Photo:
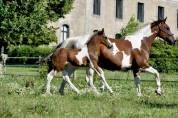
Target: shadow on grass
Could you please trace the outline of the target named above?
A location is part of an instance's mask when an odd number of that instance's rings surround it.
[[[167,102],[163,103],[159,103],[155,101],[142,100],[140,103],[147,106],[151,108],[157,108],[164,109],[162,108],[171,109],[177,109],[178,107],[178,103],[165,103]]]

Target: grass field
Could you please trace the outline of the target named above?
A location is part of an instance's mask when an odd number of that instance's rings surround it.
[[[155,81],[148,81],[150,80],[154,80],[152,75],[149,75],[144,73],[141,75],[142,79],[142,91],[144,95],[141,97],[136,96],[134,83],[132,80],[132,75],[124,72],[115,72],[106,71],[106,75],[109,85],[114,89],[114,94],[110,95],[107,90],[99,96],[94,95],[92,92],[87,92],[85,91],[87,87],[85,80],[83,80],[85,71],[81,70],[76,73],[76,79],[72,82],[81,90],[82,94],[78,96],[70,90],[68,86],[66,86],[65,91],[65,96],[58,95],[58,88],[61,79],[57,78],[52,81],[52,96],[43,96],[42,93],[45,84],[45,80],[38,77],[32,76],[23,77],[19,76],[5,76],[4,78],[0,78],[0,118],[11,118],[9,117],[18,118],[167,118],[169,117],[174,118],[178,118],[178,74],[161,74],[163,95],[158,97],[154,92],[156,86]],[[11,72],[15,72],[25,70],[23,69],[17,69],[7,68],[7,70],[11,70]],[[98,79],[96,79],[95,84],[98,88],[100,83]],[[34,83],[26,88],[26,84],[30,82]],[[32,67],[29,71],[35,71]]]

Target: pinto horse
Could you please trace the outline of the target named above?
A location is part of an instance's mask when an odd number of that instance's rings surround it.
[[[73,49],[69,48],[57,48],[53,53],[51,56],[51,61],[48,72],[49,72],[47,76],[46,93],[47,94],[51,94],[50,91],[50,83],[51,81],[58,71],[62,71],[63,81],[64,79],[63,84],[64,84],[67,82],[73,91],[74,91],[78,94],[79,94],[79,90],[73,85],[69,78],[72,73],[73,73],[77,66],[89,66],[93,68],[99,74],[91,62],[92,62],[89,56],[88,49],[93,47],[93,45],[88,46],[86,45],[81,48],[82,49],[76,48]],[[88,40],[87,44],[90,44],[94,39],[95,46],[101,47],[100,46],[104,45],[108,47],[111,45],[107,38],[106,38],[104,33],[104,29],[101,31],[99,31],[95,32],[91,39],[92,39],[92,41]],[[104,80],[102,80],[105,86],[112,92],[112,91],[106,81],[102,78]],[[93,84],[92,86],[93,90],[97,92],[96,88]],[[90,52],[90,54],[93,53],[95,53],[95,49],[94,51]],[[63,94],[63,90],[60,90],[60,93]]]
[[[151,73],[155,75],[156,79],[157,88],[155,92],[159,95],[161,95],[161,86],[160,77],[158,71],[151,66],[150,66],[148,62],[149,58],[150,50],[153,42],[156,37],[160,37],[161,38],[165,41],[172,45],[176,43],[176,41],[173,35],[170,30],[169,26],[166,23],[166,18],[164,19],[155,21],[145,26],[132,35],[131,36],[127,36],[126,35],[125,40],[118,40],[110,38],[109,37],[109,41],[113,44],[112,50],[107,48],[103,45],[102,45],[100,53],[95,53],[94,55],[89,53],[89,55],[94,66],[98,71],[102,72],[102,68],[110,70],[114,70],[129,69],[133,70],[134,80],[136,87],[137,95],[140,96],[142,95],[140,85],[140,71],[143,71]],[[95,50],[89,48],[88,51],[91,52],[91,50]]]

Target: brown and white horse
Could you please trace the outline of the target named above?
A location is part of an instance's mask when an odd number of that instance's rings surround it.
[[[108,49],[103,44],[100,48],[100,52],[98,53],[89,53],[93,51],[98,49],[92,49],[88,48],[89,55],[93,64],[94,68],[98,70],[98,72],[103,73],[102,68],[110,70],[111,70],[132,69],[133,71],[134,79],[136,87],[137,95],[139,96],[143,95],[141,94],[140,81],[140,71],[143,71],[151,73],[155,75],[156,79],[157,88],[156,91],[157,94],[161,95],[161,86],[160,77],[158,71],[151,66],[150,66],[148,62],[149,58],[150,50],[153,42],[156,37],[160,37],[161,38],[169,44],[175,44],[176,42],[175,38],[171,32],[169,27],[166,23],[166,18],[162,20],[155,21],[145,26],[132,35],[125,37],[125,40],[118,40],[110,38],[109,37],[109,41],[113,44],[112,49]],[[91,43],[87,45],[90,46]]]
[[[68,83],[72,90],[73,90],[78,94],[79,94],[79,90],[73,85],[69,78],[72,73],[73,73],[77,66],[91,66],[94,70],[93,66],[94,67],[88,53],[88,47],[90,50],[93,46],[94,45],[87,46],[88,43],[89,45],[91,41],[92,40],[88,40],[88,41],[81,49],[75,48],[74,49],[68,48],[57,48],[53,53],[51,56],[51,61],[48,72],[49,72],[47,76],[46,93],[47,94],[51,94],[50,91],[50,83],[53,78],[58,71],[62,71],[63,81],[64,86],[66,82]],[[95,41],[94,44],[99,47],[103,45],[107,46],[107,47],[111,46],[111,45],[108,40],[105,36],[104,32],[104,28],[102,31],[98,31],[93,35],[91,39]],[[112,94],[112,91],[104,78],[102,78],[103,83],[110,91]],[[94,82],[90,83],[90,84],[94,91],[97,92],[96,87],[93,85],[91,84]],[[63,94],[63,90],[60,89],[60,93]],[[94,51],[90,52],[90,54],[95,53],[95,49]],[[98,74],[99,74],[97,70],[95,69]]]

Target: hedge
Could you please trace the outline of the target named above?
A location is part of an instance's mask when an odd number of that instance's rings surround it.
[[[50,47],[46,45],[42,45],[37,47],[33,47],[28,45],[22,45],[18,46],[9,46],[8,52],[8,56],[11,57],[45,57],[49,54],[51,53],[52,48],[50,48]],[[8,59],[8,63],[13,63],[28,64],[33,64],[37,62],[39,60],[35,59],[31,59],[26,58],[22,59]]]
[[[160,40],[156,40],[153,44],[152,49],[151,47],[150,59],[149,61],[151,65],[155,68],[160,72],[178,72],[178,43],[175,44],[177,45],[168,45],[167,43]]]
[[[157,39],[158,40],[155,40],[153,44],[151,49],[149,63],[160,72],[178,72],[178,43],[175,45],[168,45],[167,43]],[[52,50],[53,49],[48,46],[44,45],[36,47],[32,47],[28,45],[23,45],[19,46],[10,46],[8,52],[8,56],[11,57],[37,57],[42,56],[40,57],[45,57],[50,53],[51,53]],[[12,59],[8,60],[8,63],[13,63],[30,64],[35,63],[39,60],[29,59]]]

